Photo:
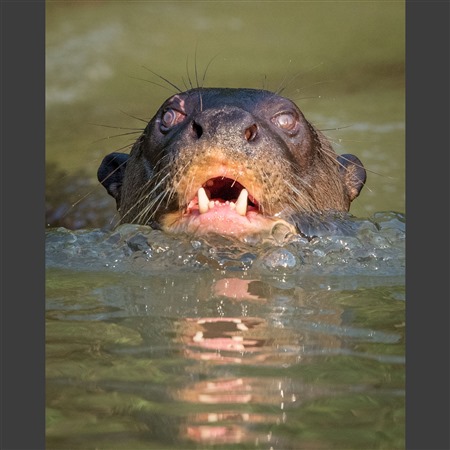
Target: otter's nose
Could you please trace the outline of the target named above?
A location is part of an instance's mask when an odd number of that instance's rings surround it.
[[[192,129],[192,136],[196,139],[200,139],[204,136],[210,138],[217,137],[238,139],[242,139],[248,142],[254,141],[258,135],[259,129],[254,117],[249,113],[241,110],[237,111],[214,111],[210,110],[204,112],[193,119],[191,123]]]
[[[252,124],[252,125],[245,129],[244,134],[245,139],[250,142],[254,140],[256,137],[258,133],[258,127],[256,123]]]
[[[200,139],[203,134],[203,126],[195,120],[192,123],[192,127],[194,134],[197,138],[198,139]]]

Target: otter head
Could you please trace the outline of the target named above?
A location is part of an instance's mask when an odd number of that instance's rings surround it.
[[[98,179],[116,200],[122,223],[146,224],[171,232],[202,233],[215,233],[240,237],[272,229],[280,221],[295,230],[293,216],[335,211],[348,211],[352,200],[358,196],[365,182],[366,173],[359,159],[352,155],[337,155],[326,138],[307,121],[297,106],[291,101],[268,91],[252,89],[196,88],[173,96],[165,101],[132,148],[130,155],[113,153],[105,157],[98,171]]]

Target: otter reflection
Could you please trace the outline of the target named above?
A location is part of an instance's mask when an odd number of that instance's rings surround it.
[[[291,442],[276,432],[277,427],[285,425],[289,422],[290,411],[298,408],[305,402],[332,394],[326,386],[321,387],[300,381],[290,375],[290,370],[312,358],[323,349],[337,349],[342,345],[338,337],[300,328],[296,330],[284,324],[282,308],[265,318],[247,316],[237,317],[214,317],[188,318],[177,321],[175,328],[177,342],[182,344],[184,357],[197,363],[186,367],[192,381],[172,394],[177,402],[190,403],[193,407],[180,424],[179,437],[207,445],[248,443],[280,445],[284,448],[310,448],[308,442]],[[338,308],[327,310],[315,310],[308,303],[308,295],[302,300],[298,287],[288,290],[278,289],[260,280],[247,280],[235,278],[225,278],[214,283],[212,287],[213,295],[227,302],[263,302],[274,301],[274,297],[282,295],[298,295],[299,306],[304,308],[309,325],[316,321],[332,325],[340,325],[342,310]],[[280,377],[279,368],[286,368],[286,377]],[[320,443],[314,440],[315,449]]]

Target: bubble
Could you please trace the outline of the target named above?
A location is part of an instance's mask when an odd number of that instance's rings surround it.
[[[298,260],[296,256],[286,249],[279,248],[272,251],[264,257],[264,265],[271,270],[277,270],[275,271],[285,270],[292,271],[298,264]]]

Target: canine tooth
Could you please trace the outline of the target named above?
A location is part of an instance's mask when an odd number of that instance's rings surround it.
[[[235,207],[237,213],[242,216],[245,216],[247,212],[247,208],[248,192],[246,189],[242,189],[236,202]]]
[[[198,196],[198,202],[199,210],[200,214],[206,213],[209,209],[209,199],[203,187],[200,187],[198,191],[197,198]]]

